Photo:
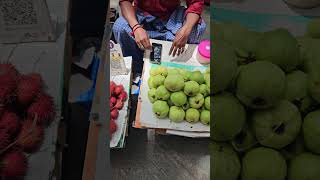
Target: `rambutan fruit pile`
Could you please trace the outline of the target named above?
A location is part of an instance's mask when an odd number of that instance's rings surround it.
[[[40,74],[35,73],[25,74],[19,73],[15,66],[9,63],[0,63],[0,177],[6,179],[23,179],[28,170],[28,160],[26,154],[29,153],[34,153],[39,150],[44,138],[44,129],[54,120],[55,114],[55,107],[53,98],[44,91],[44,83]]]
[[[110,84],[110,138],[117,130],[117,126],[116,121],[119,115],[119,111],[123,108],[124,104],[125,100],[126,101],[128,96],[126,91],[124,90],[124,86],[120,84],[118,86],[115,82],[111,81]]]

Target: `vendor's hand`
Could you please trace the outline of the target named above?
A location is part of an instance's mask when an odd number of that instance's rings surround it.
[[[177,57],[178,56],[183,53],[185,49],[184,49],[187,42],[192,29],[185,26],[183,26],[176,34],[176,35],[170,50],[169,53],[169,55],[175,56],[177,53]]]
[[[141,27],[137,29],[136,29],[134,34],[135,40],[139,48],[143,50],[146,49],[152,49],[152,48],[147,32]]]

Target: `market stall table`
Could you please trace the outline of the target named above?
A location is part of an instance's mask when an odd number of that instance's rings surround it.
[[[135,123],[134,122],[134,127],[138,128],[142,128],[159,129],[156,131],[168,134],[184,136],[191,137],[210,137],[210,127],[206,125],[199,123],[192,124],[187,122],[176,123],[169,121],[169,119],[160,120],[153,115],[152,108],[152,104],[149,102],[147,92],[148,94],[148,84],[149,72],[153,64],[149,62],[149,55],[146,53],[144,60],[144,66],[142,76],[142,83],[140,88],[140,92]],[[189,70],[199,70],[204,71],[207,67],[198,62],[197,57],[197,45],[193,45],[191,44],[187,45],[185,53],[179,56],[175,57],[169,56],[169,51],[172,43],[167,41],[151,40],[153,44],[154,43],[162,44],[162,53],[161,64],[168,67],[172,67],[181,68]]]

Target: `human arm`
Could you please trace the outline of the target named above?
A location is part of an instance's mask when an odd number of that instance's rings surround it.
[[[131,28],[133,28],[134,33],[134,37],[137,44],[140,49],[151,49],[151,45],[148,34],[147,33],[143,28],[141,25],[136,25],[139,24],[137,19],[136,17],[135,10],[132,4],[132,0],[120,0],[119,3],[123,17],[126,19],[129,24]]]
[[[185,19],[184,24],[181,29],[177,32],[171,48],[169,52],[169,56],[170,55],[176,56],[176,52],[178,56],[182,53],[184,52],[184,48],[188,40],[192,30],[194,26],[198,24],[200,22],[204,4],[204,0],[186,0],[187,6],[188,7],[185,13]]]

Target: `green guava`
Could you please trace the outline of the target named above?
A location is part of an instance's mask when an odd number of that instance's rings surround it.
[[[199,85],[204,83],[205,79],[204,81],[204,75],[198,70],[194,71],[193,71],[190,77],[190,80],[193,81],[197,82]]]
[[[185,116],[185,112],[181,107],[173,106],[171,108],[170,106],[169,115],[169,119],[172,121],[177,123],[180,122],[184,121]]]
[[[300,58],[302,62],[302,68],[304,72],[309,73],[319,68],[320,54],[319,48],[320,40],[320,39],[314,39],[306,37],[304,37],[299,39],[298,39],[300,47]]]
[[[209,95],[208,88],[206,84],[201,84],[199,87],[200,91],[199,92],[205,97],[207,97]]]
[[[158,101],[155,101],[152,107],[153,112],[156,116],[157,118],[162,119],[166,117],[167,117],[167,116],[169,112],[169,107],[166,101],[156,100]]]
[[[320,156],[310,153],[306,152],[297,156],[290,162],[288,170],[288,180],[319,180],[320,178],[320,173],[319,169],[320,165]]]
[[[171,75],[176,75],[180,74],[178,69],[174,68],[169,68],[168,71],[168,76]]]
[[[210,173],[211,171],[210,179],[217,180],[237,180],[240,174],[241,166],[239,158],[237,154],[232,148],[230,144],[224,143],[210,142],[209,147],[210,155],[212,159],[211,160]]]
[[[316,100],[319,104],[320,102],[320,72],[313,72],[313,74],[309,73],[308,85],[308,89],[310,94],[314,100]],[[315,73],[319,73],[319,75],[317,74]],[[319,67],[320,69],[320,66]]]
[[[273,64],[269,62],[265,61],[255,61],[242,67],[239,72],[236,84],[236,94],[242,103],[251,108],[258,109],[262,109],[269,108],[273,106],[279,102],[284,96],[285,90],[285,74],[280,68]]]
[[[189,71],[184,69],[180,69],[178,70],[180,75],[183,77],[185,82],[189,81],[191,76],[192,72]]]
[[[185,84],[184,89],[184,93],[188,96],[194,96],[198,94],[200,90],[200,88],[199,84],[195,81],[187,81]]]
[[[205,103],[204,101],[205,105],[205,108],[208,110],[210,110],[210,105],[211,101],[210,100],[210,96],[209,96],[205,98]]]
[[[287,173],[287,167],[285,159],[284,159],[280,153],[270,148],[258,147],[260,148],[257,148],[253,149],[246,153],[242,160],[241,180],[285,180]]]
[[[258,144],[258,143],[252,130],[248,125],[249,124],[245,124],[240,133],[236,135],[234,139],[233,139],[231,143],[232,143],[233,148],[238,152],[245,152],[249,150]]]
[[[212,68],[212,78],[213,76],[212,83],[213,87],[212,89],[214,94],[225,90],[229,85],[231,81],[234,77],[236,75],[237,69],[237,65],[236,58],[234,52],[234,50],[224,43],[215,43],[217,44],[213,44],[214,50],[212,61],[213,65]]]
[[[210,111],[203,109],[205,110],[201,110],[200,116],[200,120],[202,124],[206,125],[210,125]]]
[[[274,107],[270,109],[262,110],[255,111],[252,116],[252,125],[257,139],[259,143],[265,146],[277,149],[280,149],[284,147],[293,142],[299,133],[301,128],[302,121],[300,113],[297,107],[293,104],[287,100],[283,100],[278,104]]]
[[[258,44],[255,52],[255,56],[256,60],[261,61],[268,61],[273,63],[277,65],[287,72],[290,72],[296,69],[300,62],[299,46],[297,41],[293,35],[287,30],[282,28],[277,28],[279,29],[272,30],[264,33]]]
[[[192,97],[189,97],[188,99],[190,106],[191,107],[197,109],[201,108],[204,103],[204,96],[202,94],[198,93],[198,94]]]
[[[304,142],[302,134],[299,134],[293,143],[290,144],[285,147],[281,150],[281,154],[285,157],[286,160],[291,160],[300,154],[303,154],[301,153],[305,152]]]
[[[303,123],[302,129],[304,138],[305,146],[312,152],[320,154],[320,140],[319,142],[320,134],[320,110],[318,110],[310,113],[304,118]]]
[[[175,92],[171,94],[170,99],[172,103],[176,106],[180,106],[179,107],[183,105],[187,102],[187,96],[181,91],[177,92]]]
[[[239,23],[233,22],[229,23],[222,23],[223,29],[223,40],[233,47],[234,48],[237,55],[243,58],[250,58],[253,54],[257,45],[258,40],[260,37],[260,33],[248,30],[248,29],[243,26]]]
[[[316,18],[314,19],[309,22],[308,23],[307,25],[306,36],[313,38],[319,38],[320,40],[320,18]]]
[[[190,109],[186,110],[185,120],[190,123],[197,123],[199,121],[200,117],[200,112],[196,109],[192,108],[188,108]]]
[[[148,85],[149,89],[156,88],[156,87],[153,83],[153,76],[150,76],[149,80],[148,78]]]
[[[183,110],[185,110],[185,111],[189,109],[190,107],[190,105],[188,101],[186,101],[186,103],[182,105]]]
[[[309,38],[311,37],[299,37],[297,38],[298,42],[300,51],[300,63],[299,63],[303,70],[307,70],[306,64],[307,60],[312,59],[312,55],[315,51],[315,50],[320,42],[320,40]]]
[[[157,100],[156,97],[156,90],[157,89],[153,88],[149,90],[148,93],[148,98],[151,103],[153,103]]]
[[[165,101],[169,99],[171,94],[163,85],[162,85],[158,87],[155,92],[155,96],[157,100],[161,100]]]
[[[301,71],[294,71],[286,75],[286,82],[285,99],[286,99],[292,102],[297,101],[299,101],[306,97],[308,93],[308,87],[307,89],[308,82],[308,78],[307,74]]]
[[[240,133],[243,127],[246,120],[246,113],[245,109],[241,103],[232,94],[228,93],[224,93],[213,96],[213,103],[215,107],[213,108],[211,112],[212,112],[213,122],[210,123],[211,133],[211,138],[216,141],[228,141],[233,139],[236,135]]]
[[[175,92],[179,91],[183,89],[185,84],[184,81],[183,77],[180,75],[168,75],[165,80],[164,83],[164,85],[169,91],[174,92]]]
[[[158,87],[164,84],[165,78],[166,77],[159,74],[155,76],[153,76],[153,81],[152,79],[153,86],[157,88]]]

